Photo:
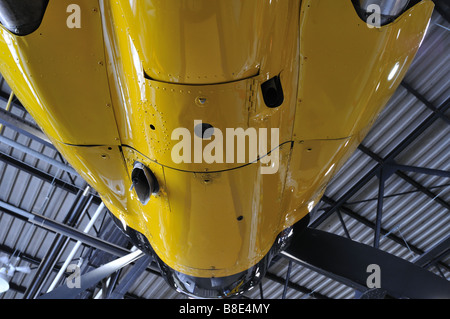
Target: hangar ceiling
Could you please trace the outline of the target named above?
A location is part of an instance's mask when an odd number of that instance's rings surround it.
[[[329,185],[321,201],[314,209],[310,226],[375,247],[416,264],[448,280],[450,275],[450,53],[449,23],[441,12],[435,11],[423,44],[403,82],[394,95],[366,138]],[[64,268],[69,264],[78,264],[83,274],[129,252],[132,247],[115,225],[96,193],[65,161],[41,132],[31,117],[11,92],[6,82],[1,77],[0,82],[0,227],[0,258],[18,267],[10,281],[10,289],[0,295],[4,299],[32,299],[62,284],[70,273]],[[242,298],[257,299],[303,299],[307,298],[342,299],[358,298],[359,293],[333,276],[321,274],[303,265],[293,263],[281,255],[273,263],[260,286],[244,294]],[[165,282],[154,263],[136,262],[115,273],[103,282],[80,294],[78,298],[173,299],[186,297],[171,289]]]

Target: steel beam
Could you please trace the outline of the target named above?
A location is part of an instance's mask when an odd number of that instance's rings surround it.
[[[437,108],[421,94],[407,83],[404,80],[401,84],[406,90],[412,94],[428,108],[432,111],[434,112],[443,120],[448,124],[450,124],[450,118],[447,117],[444,112],[441,111]]]
[[[35,213],[26,211],[4,202],[0,200],[0,210],[5,213],[25,221],[33,223],[37,226],[53,232],[60,233],[74,240],[80,241],[87,245],[106,252],[118,257],[124,256],[130,253],[128,249],[115,245],[101,239],[85,233],[77,229]]]
[[[70,166],[66,164],[56,160],[37,151],[33,150],[26,146],[15,141],[0,135],[0,143],[2,143],[19,150],[26,154],[30,155],[34,157],[50,164],[62,170],[74,175],[78,175],[78,173]]]
[[[426,168],[407,165],[402,165],[395,163],[390,163],[389,165],[394,169],[396,170],[412,172],[423,174],[430,175],[438,176],[446,178],[450,178],[450,171],[446,171],[437,169]]]
[[[109,277],[109,285],[103,289],[102,290],[103,299],[109,299],[109,298],[116,287],[123,270],[122,268],[115,273]]]
[[[430,262],[431,262],[436,258],[441,258],[447,254],[450,248],[450,235],[447,235],[447,237],[443,239],[412,262],[417,265],[422,267],[427,268]]]
[[[341,206],[340,211],[355,220],[371,229],[375,229],[377,225],[371,221],[353,211],[349,208],[345,206]],[[413,245],[409,243],[405,243],[405,241],[396,235],[391,233],[384,228],[380,227],[380,234],[407,248],[407,244],[416,254],[423,254],[423,250],[420,249]],[[322,199],[324,202],[330,205],[335,205],[336,203],[334,200],[326,196],[325,195]]]
[[[338,211],[336,212],[339,218],[341,224],[343,228],[347,238],[350,239],[351,239],[350,233],[349,232],[344,221],[341,213],[340,210],[336,210]]]
[[[424,254],[424,251],[421,249],[401,238],[392,233],[393,232],[388,231],[381,227],[380,230],[380,234],[386,237],[400,245],[406,248],[411,249],[415,254],[420,255]],[[341,206],[340,209],[341,212],[363,224],[371,229],[375,229],[375,223],[374,223],[354,212],[346,206]],[[330,205],[335,205],[336,202],[330,198],[325,195],[322,199],[324,202]],[[450,266],[441,262],[438,264],[450,271]]]
[[[392,150],[384,159],[385,161],[392,160],[397,156],[404,150],[413,142],[427,129],[439,119],[439,115],[437,113],[433,113],[426,118],[421,124],[417,126],[415,130],[413,131]],[[443,113],[447,111],[450,107],[450,98],[448,98],[441,106],[437,108],[438,111]]]
[[[61,234],[57,234],[38,268],[34,277],[24,295],[24,299],[33,299],[37,298],[42,290],[44,285],[52,270],[58,261],[61,255],[70,240]],[[79,192],[65,218],[64,219],[63,224],[73,227],[75,226],[86,207],[89,197],[88,195],[89,187],[83,192]]]
[[[264,299],[263,289],[262,285],[262,281],[260,281],[259,285],[260,299]]]
[[[446,0],[433,0],[433,1],[435,4],[436,11],[449,23],[450,23],[450,5],[448,1]]]
[[[26,290],[26,287],[10,282],[9,284],[10,290],[11,290],[17,293],[24,294]]]
[[[422,299],[450,298],[450,283],[446,280],[403,259],[376,248],[324,231],[308,228],[296,232],[295,227],[292,242],[281,254],[289,259],[314,270],[346,285],[361,291],[367,290],[368,266],[376,264],[382,272],[380,280],[381,288],[387,292],[390,296],[403,298]]]
[[[310,228],[316,228],[330,216],[338,209],[343,205],[353,196],[365,185],[374,177],[378,174],[381,167],[377,166],[372,169],[363,177],[356,183],[351,187],[349,191],[348,191],[336,201],[334,205],[327,209],[324,213],[311,223]]]
[[[1,108],[0,109],[0,124],[8,127],[50,148],[56,150],[55,148],[46,135],[37,127],[32,125],[23,119],[16,115]]]
[[[379,172],[381,168],[381,164],[379,163],[364,176],[348,191],[335,202],[336,204],[329,208],[309,226],[313,228],[316,228],[330,216],[349,199],[353,196]],[[410,145],[414,141],[440,117],[436,112],[429,116],[412,132],[398,144],[396,148],[389,153],[383,160],[385,161],[391,161]],[[450,98],[448,98],[441,106],[437,108],[438,111],[444,113],[450,108]],[[363,151],[364,146],[360,144],[359,149]]]
[[[359,149],[367,155],[378,162],[378,165],[384,169],[389,169],[390,173],[395,172],[396,175],[404,180],[435,201],[450,211],[450,204],[429,190],[409,176],[404,173],[396,169],[399,167],[404,167],[401,165],[397,165],[392,159],[388,160],[385,160],[370,150],[366,147],[360,144]],[[427,169],[416,168],[421,169],[424,174]],[[436,175],[436,171],[431,169],[432,172]],[[443,174],[445,178],[447,174]]]
[[[293,282],[289,281],[287,281],[287,285],[288,287],[304,294],[309,295],[314,298],[319,299],[330,299],[330,298],[320,293],[314,291],[310,289]],[[286,280],[272,273],[268,272],[267,272],[265,276],[265,278],[283,285],[286,283]]]
[[[54,288],[57,284],[62,276],[64,271],[66,270],[73,258],[79,248],[82,244],[79,240],[77,242],[70,252],[61,268],[61,269],[53,280],[53,281],[47,291],[48,292],[54,289]],[[88,224],[83,231],[84,233],[88,233],[97,219],[99,215],[103,212],[104,208],[104,204],[102,203],[97,209],[94,215],[90,220]],[[88,204],[84,205],[87,209]]]
[[[86,245],[100,250],[118,257],[125,256],[131,252],[127,249],[116,245],[84,233],[72,227],[68,226],[35,213],[25,211],[16,207],[1,201],[0,202],[0,210],[7,214],[25,221],[27,221],[47,230],[63,234],[75,240],[81,241]],[[291,282],[288,282],[288,287],[307,294],[311,294],[311,296],[315,298],[326,299],[327,297],[301,286]],[[273,281],[279,282],[281,280],[283,284],[286,279],[278,278],[274,274],[266,273],[266,278]],[[160,276],[162,275],[158,272],[150,267],[147,267],[146,271],[155,275]],[[36,260],[34,262],[40,262],[40,260]],[[54,269],[59,269],[56,265]]]
[[[114,273],[118,270],[126,266],[143,257],[144,253],[139,249],[124,256],[114,260],[104,265],[85,274],[80,277],[80,287],[73,287],[61,286],[50,292],[39,297],[39,299],[74,299],[81,293],[85,291],[93,286],[98,284],[103,279],[108,277]]]
[[[25,253],[17,249],[13,248],[10,247],[3,244],[0,244],[0,252],[3,252],[11,256],[15,255],[19,257],[22,260],[34,265],[39,265],[41,261],[41,260],[35,257]]]
[[[5,164],[10,165],[33,176],[51,184],[68,192],[72,194],[77,194],[82,188],[80,187],[65,181],[55,176],[49,174],[43,171],[25,163],[7,154],[0,151],[0,161],[4,162]],[[93,198],[93,203],[100,204],[102,200],[97,196]]]
[[[140,277],[147,267],[152,261],[152,257],[145,255],[135,262],[135,263],[131,269],[121,280],[115,290],[111,294],[107,299],[123,299],[125,294],[131,287],[136,280]]]
[[[316,228],[341,206],[374,177],[378,174],[381,168],[381,164],[379,163],[356,183],[354,186],[336,201],[336,205],[332,206],[311,224],[311,228]],[[436,112],[429,116],[412,132],[403,140],[383,159],[380,158],[380,161],[388,162],[393,160],[397,156],[413,142],[440,117]],[[448,98],[441,106],[437,108],[438,111],[443,113],[450,108],[450,98]],[[368,148],[361,144],[358,148],[363,151]]]
[[[379,185],[378,198],[377,205],[376,220],[374,236],[374,242],[373,246],[376,248],[379,248],[380,237],[380,233],[382,220],[383,207],[384,191],[386,174],[385,174],[383,169],[381,169],[378,176],[379,181]]]
[[[289,260],[288,268],[285,281],[282,297],[282,299],[286,299],[288,284],[288,283],[290,279],[290,275],[292,267],[292,262],[293,261]]]
[[[446,201],[434,193],[429,190],[419,183],[407,175],[402,172],[397,171],[396,174],[398,176],[410,184],[415,187],[427,196],[432,200],[438,203],[447,209],[450,210],[450,204]]]

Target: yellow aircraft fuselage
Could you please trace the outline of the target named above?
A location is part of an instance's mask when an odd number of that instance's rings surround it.
[[[194,278],[223,278],[242,273],[258,264],[269,252],[283,232],[307,215],[319,201],[328,183],[359,144],[402,80],[422,41],[434,4],[428,0],[418,3],[387,25],[372,28],[358,16],[351,0],[191,0],[108,1],[104,0],[49,0],[40,26],[34,32],[21,36],[0,27],[0,71],[22,103],[59,151],[89,184],[96,189],[107,207],[124,226],[137,232],[167,268]],[[275,146],[268,141],[266,150],[243,162],[225,155],[242,151],[237,141],[227,150],[227,129],[255,130],[261,139],[260,129],[278,133]],[[136,163],[142,163],[153,175],[159,187],[146,203],[142,202],[133,188],[132,174]],[[269,106],[261,86],[276,78],[283,95],[279,105]],[[214,137],[203,139],[194,131],[199,120],[214,129]],[[173,152],[180,149],[181,137],[173,134],[179,128],[189,133],[183,152]],[[218,148],[208,153],[208,144],[223,138],[223,157]],[[207,162],[205,156],[195,157],[197,153],[214,155],[215,162]]]

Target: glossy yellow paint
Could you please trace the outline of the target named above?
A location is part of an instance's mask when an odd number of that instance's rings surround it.
[[[2,73],[19,99],[27,108],[32,116],[50,138],[66,144],[81,145],[119,145],[119,136],[115,122],[106,74],[103,40],[101,30],[101,20],[97,2],[87,0],[77,1],[83,13],[82,27],[78,29],[69,29],[65,21],[69,15],[66,11],[71,1],[50,1],[45,16],[39,29],[31,34],[23,37],[15,36],[1,27],[0,60]]]
[[[415,55],[422,40],[434,6],[431,1],[422,1],[399,17],[391,24],[378,28],[369,28],[357,15],[350,1],[324,1],[304,0],[302,4],[301,26],[302,32],[300,47],[301,51],[301,72],[299,82],[298,104],[295,126],[296,137],[301,140],[316,139],[332,139],[348,137],[358,134],[371,124],[399,85]]]
[[[291,140],[293,127],[283,123],[293,123],[295,108],[269,109],[264,106],[259,91],[259,85],[266,80],[281,73],[287,104],[294,106],[298,77],[298,25],[299,3],[295,1],[285,1],[276,5],[270,1],[230,1],[225,3],[220,1],[197,1],[194,9],[189,9],[189,1],[165,1],[142,1],[130,3],[105,2],[102,10],[105,14],[105,33],[107,40],[109,73],[115,104],[115,111],[122,144],[134,147],[152,160],[166,166],[189,171],[213,171],[239,167],[236,163],[215,163],[206,165],[193,163],[173,164],[171,150],[178,141],[172,139],[171,133],[178,127],[187,128],[193,133],[194,120],[201,120],[225,132],[225,128],[267,128],[280,127],[280,144]],[[253,16],[255,7],[270,13],[272,23],[261,29],[260,24],[253,25],[251,18],[240,29],[266,34],[264,41],[259,40],[268,50],[258,50],[259,60],[257,75],[242,78],[232,77],[221,78],[224,82],[192,83],[188,84],[178,81],[168,82],[172,79],[162,75],[161,80],[148,79],[160,71],[146,69],[145,65],[160,66],[159,60],[170,56],[172,62],[170,72],[174,74],[184,74],[183,77],[195,78],[198,72],[208,72],[219,66],[227,66],[233,70],[242,69],[231,73],[244,73],[248,66],[243,66],[242,53],[234,50],[229,54],[215,55],[209,49],[202,54],[202,68],[192,73],[182,68],[172,69],[179,65],[191,64],[189,56],[198,49],[198,44],[189,38],[175,39],[167,36],[165,41],[156,42],[154,33],[178,35],[178,27],[167,25],[167,21],[171,21],[173,12],[185,12],[186,18],[181,20],[184,32],[194,32],[198,27],[196,20],[188,19],[192,14],[210,16],[217,11],[214,27],[204,28],[198,36],[206,39],[218,39],[225,47],[237,26],[229,26],[233,18],[223,19],[229,12],[230,8],[239,11],[242,17]],[[157,20],[149,26],[142,20],[142,12],[158,12]],[[154,48],[159,55],[147,53],[146,48]],[[276,25],[280,33],[273,33],[271,25]],[[172,46],[182,45],[178,42],[183,42],[183,51]],[[155,13],[148,16],[151,23],[155,17]],[[248,19],[244,18],[235,23],[243,24]],[[199,97],[207,100],[202,104],[198,103]],[[218,73],[228,74],[226,69]],[[277,14],[270,9],[277,8]],[[210,10],[213,3],[215,11]]]
[[[227,276],[246,270],[257,263],[269,250],[280,232],[305,216],[320,199],[328,182],[357,146],[402,79],[421,42],[433,8],[432,1],[422,1],[386,27],[371,29],[357,16],[350,1],[323,0],[283,1],[256,0],[192,1],[179,0],[141,1],[77,1],[81,8],[82,26],[79,30],[66,28],[66,8],[72,1],[50,1],[41,27],[29,36],[17,37],[0,28],[0,70],[20,100],[68,161],[99,193],[110,211],[125,224],[145,235],[160,258],[173,269],[196,277]],[[227,128],[280,128],[279,169],[275,174],[261,174],[260,163],[174,163],[170,152],[177,142],[170,134],[178,127],[187,128],[193,137],[193,120],[201,120],[223,131]],[[136,160],[151,168],[160,185],[160,192],[144,207],[131,189],[130,175]],[[259,86],[274,75],[280,75],[285,97],[283,105],[273,109],[265,107]]]
[[[207,84],[231,82],[255,76],[262,72],[277,72],[284,67],[285,62],[282,55],[288,47],[295,43],[290,41],[289,36],[297,33],[292,23],[298,24],[299,1],[241,0],[211,1],[153,0],[151,1],[138,1],[127,3],[111,3],[112,11],[116,13],[114,21],[118,21],[123,30],[134,44],[142,62],[142,66],[148,76],[157,81],[187,84]],[[126,30],[121,26],[127,26]]]
[[[271,246],[278,232],[281,217],[279,213],[282,199],[279,195],[284,181],[284,173],[289,160],[290,144],[285,144],[280,151],[280,169],[278,174],[260,175],[259,164],[249,165],[242,168],[212,173],[204,173],[182,172],[174,169],[163,167],[163,175],[155,174],[163,177],[164,192],[158,198],[154,198],[144,207],[134,199],[132,205],[136,205],[135,209],[143,212],[143,228],[139,228],[149,239],[158,256],[171,266],[181,272],[200,277],[223,276],[239,272],[258,262],[266,252],[266,248]],[[124,148],[124,154],[131,170],[131,163],[137,160],[151,166],[152,162],[132,149]]]
[[[392,23],[380,28],[369,28],[357,15],[350,1],[325,1],[303,0],[300,21],[301,32],[300,43],[300,71],[294,132],[293,139],[296,143],[291,156],[291,163],[286,182],[283,213],[286,214],[284,226],[290,226],[310,211],[321,197],[329,181],[363,140],[379,114],[399,85],[410,65],[424,37],[434,5],[431,1],[423,1],[407,11]]]
[[[168,210],[148,206],[136,208],[147,221],[136,229],[146,235],[159,257],[171,267],[181,272],[201,277],[231,275],[249,268],[265,255],[280,231],[282,190],[288,165],[295,109],[298,73],[299,2],[281,2],[276,5],[268,1],[245,2],[233,1],[227,3],[198,1],[198,14],[210,15],[212,2],[216,5],[217,17],[225,17],[231,9],[241,11],[241,17],[255,16],[254,7],[259,7],[266,15],[270,13],[272,23],[264,27],[250,24],[253,19],[244,19],[235,23],[249,22],[242,29],[265,35],[265,40],[258,39],[268,50],[258,50],[258,70],[248,71],[250,64],[243,63],[242,53],[235,50],[218,56],[208,50],[203,53],[201,68],[183,70],[179,65],[192,64],[190,54],[199,49],[197,42],[186,38],[173,40],[167,36],[165,41],[156,42],[154,33],[176,34],[179,27],[167,25],[172,13],[190,9],[185,1],[154,1],[129,4],[105,2],[102,10],[105,14],[104,33],[110,50],[108,64],[116,103],[114,107],[126,159],[130,169],[135,160],[148,164],[157,163],[164,167],[164,175],[155,174],[165,185]],[[226,128],[280,128],[280,169],[276,175],[260,175],[259,163],[245,166],[241,163],[173,163],[171,150],[178,141],[171,139],[171,132],[180,127],[189,129],[192,137],[195,119],[211,124],[225,134]],[[281,74],[285,96],[285,104],[292,107],[269,109],[264,106],[259,89],[260,84],[271,77]],[[205,39],[217,39],[225,47],[230,39],[237,36],[229,19],[217,18],[213,27],[203,28],[199,36]],[[140,13],[153,11],[159,14],[152,27],[140,24]],[[186,12],[186,20],[182,19],[184,32],[191,33],[198,28],[197,21],[187,19],[191,12]],[[159,60],[171,56],[170,71],[160,72]],[[159,54],[142,54],[152,48]],[[208,73],[218,67],[224,67],[213,75]],[[280,32],[275,34],[270,29],[274,24]],[[184,50],[173,48],[183,42]],[[250,35],[249,40],[256,41],[255,35]],[[204,98],[206,102],[198,104],[199,98]],[[146,65],[155,66],[154,70],[147,69]],[[168,77],[169,73],[181,78]],[[140,7],[152,5],[152,9]],[[154,198],[153,205],[159,200]]]

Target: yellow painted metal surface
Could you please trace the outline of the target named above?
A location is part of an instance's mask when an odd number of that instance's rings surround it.
[[[13,35],[3,28],[0,29],[2,39],[0,53],[1,72],[21,102],[26,105],[29,112],[49,137],[64,143],[78,145],[94,145],[119,144],[119,138],[115,122],[106,74],[103,40],[101,29],[101,19],[97,1],[77,1],[83,14],[82,27],[78,29],[71,29],[67,27],[66,21],[69,14],[65,12],[71,1],[50,1],[42,23],[38,30],[29,35],[21,37]]]
[[[142,226],[138,227],[149,239],[158,256],[177,270],[200,277],[223,276],[239,272],[258,262],[267,252],[265,247],[270,247],[277,234],[281,216],[279,213],[282,199],[279,195],[284,181],[284,173],[289,160],[290,145],[286,144],[280,151],[280,169],[278,174],[260,174],[259,164],[249,165],[242,168],[213,173],[202,173],[184,172],[159,166],[163,174],[157,169],[156,165],[134,150],[124,147],[124,154],[130,171],[135,160],[142,162],[151,168],[163,186],[163,192],[143,207],[137,200],[132,200],[133,209],[129,209],[130,213],[137,211],[143,212]]]
[[[291,22],[298,23],[298,19],[293,20],[298,14],[299,1],[239,0],[215,1],[152,0],[154,1],[137,1],[126,3],[110,3],[116,15],[114,21],[118,21],[119,15],[124,17],[119,23],[134,44],[142,62],[142,66],[148,76],[157,81],[191,84],[206,84],[230,82],[254,76],[263,71],[279,70],[284,63],[281,55],[289,43],[286,38],[292,30]]]
[[[171,79],[152,80],[145,77],[145,64],[159,66],[159,60],[171,56],[172,65],[177,65],[198,48],[196,42],[188,39],[177,39],[167,36],[164,41],[157,42],[148,32],[154,33],[161,32],[165,34],[167,21],[172,18],[172,12],[186,11],[186,18],[190,15],[189,5],[183,1],[144,1],[126,4],[114,2],[105,2],[103,10],[105,14],[105,33],[110,50],[107,63],[111,70],[110,82],[113,88],[116,116],[122,144],[132,146],[153,160],[166,166],[184,170],[201,171],[207,169],[211,171],[220,170],[241,166],[230,163],[199,165],[195,163],[185,163],[177,166],[172,162],[171,151],[177,141],[172,139],[171,133],[178,127],[188,128],[193,131],[194,120],[201,120],[218,128],[224,133],[226,128],[271,127],[280,127],[280,143],[291,141],[295,107],[272,109],[265,108],[258,86],[266,80],[281,73],[286,99],[285,103],[292,106],[296,97],[298,74],[298,23],[299,3],[295,1],[285,1],[275,7],[279,8],[271,21],[277,16],[279,33],[272,33],[272,23],[262,28],[258,24],[253,26],[251,18],[241,29],[266,34],[266,40],[252,39],[260,42],[268,48],[275,44],[274,49],[262,50],[257,74],[243,79],[223,78],[233,82],[219,83],[214,82],[186,84],[179,81],[167,83]],[[251,1],[253,7],[242,1],[231,1],[224,5],[221,1],[198,1],[198,11],[195,15],[211,15],[211,3],[216,4],[217,16],[227,15],[232,7],[241,10],[240,15],[247,17],[255,14],[252,8],[266,4],[265,12],[275,6],[269,1]],[[242,54],[236,53],[216,56],[209,49],[205,54],[210,58],[202,60],[202,70],[209,70],[221,65],[238,66],[242,64]],[[230,36],[235,35],[226,20],[215,21],[215,27],[205,28],[199,33],[203,40],[221,38],[218,34]],[[150,3],[152,8],[146,10],[152,12],[161,12],[157,19],[166,19],[166,23],[154,23],[152,27],[140,24],[141,19],[134,16],[127,17],[127,13],[134,12],[139,15]],[[198,21],[186,19],[183,30],[187,32],[191,29],[196,30]],[[158,47],[159,54],[146,55],[143,47]],[[172,48],[181,41],[185,45],[183,50]],[[203,98],[207,101],[203,104],[198,103],[198,98]],[[196,73],[187,72],[186,76],[193,78]],[[174,74],[183,74],[182,69],[177,69]],[[134,29],[142,30],[142,33],[132,33]],[[149,20],[153,21],[154,15],[149,15]],[[170,34],[178,34],[174,29]],[[241,24],[248,20],[242,18]],[[117,26],[131,26],[126,28]]]
[[[79,30],[66,28],[66,8],[72,1],[50,1],[41,27],[29,36],[17,37],[0,27],[0,71],[26,108],[64,156],[99,193],[110,211],[124,223],[145,235],[160,258],[173,269],[196,277],[227,276],[246,270],[257,263],[270,249],[279,233],[305,216],[320,199],[328,182],[354,150],[402,79],[421,42],[433,8],[432,1],[423,1],[386,26],[370,29],[357,15],[350,1],[323,0],[283,1],[256,0],[192,1],[177,0],[145,1],[77,1],[81,8],[82,26]],[[275,174],[261,174],[262,163],[177,163],[170,152],[179,141],[171,139],[175,128],[186,128],[194,137],[194,120],[201,120],[224,132],[229,128],[279,128],[279,167]],[[146,205],[141,204],[131,186],[130,176],[135,160],[151,168],[160,185],[160,192]],[[264,105],[259,85],[276,75],[280,75],[285,99],[280,107],[271,109]],[[202,141],[204,147],[211,141]]]
[[[415,55],[422,40],[433,8],[433,2],[423,1],[403,14],[392,23],[380,28],[369,28],[357,15],[350,1],[321,1],[307,0],[302,2],[301,28],[302,32],[300,47],[301,54],[298,102],[295,131],[296,137],[303,140],[312,139],[331,139],[347,137],[357,134],[371,124],[399,85]]]
[[[300,39],[300,69],[296,113],[293,140],[296,141],[287,178],[283,213],[286,214],[284,226],[290,225],[309,212],[323,193],[328,182],[346,161],[366,135],[379,114],[399,85],[412,61],[424,37],[434,5],[429,1],[423,1],[403,14],[391,24],[378,28],[369,28],[357,15],[349,1],[325,1],[303,0],[300,21],[301,34]]]

